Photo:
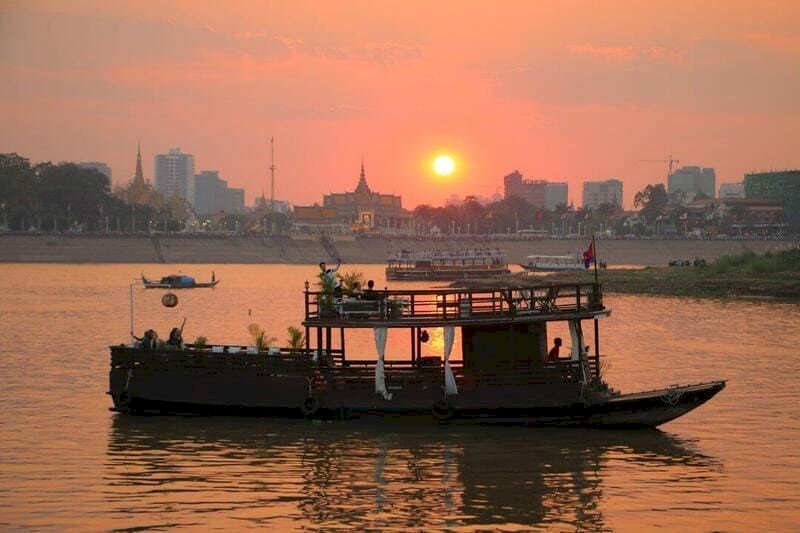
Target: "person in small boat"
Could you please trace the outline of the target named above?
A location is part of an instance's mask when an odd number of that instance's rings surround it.
[[[335,274],[339,269],[341,265],[341,260],[337,258],[337,266],[333,268],[327,268],[326,263],[324,262],[320,262],[319,265],[322,275],[324,279],[332,284],[334,290],[334,294],[336,297],[340,297],[342,293],[341,285],[338,279]]]
[[[562,339],[557,336],[554,340],[554,344],[553,348],[549,352],[547,358],[547,362],[551,362],[558,361],[559,358],[560,348],[562,344]]]

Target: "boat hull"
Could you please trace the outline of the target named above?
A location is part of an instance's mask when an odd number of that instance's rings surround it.
[[[209,373],[192,368],[182,372],[158,372],[128,369],[111,369],[110,393],[114,401],[114,410],[127,413],[265,416],[270,417],[336,419],[378,419],[417,423],[625,428],[656,427],[683,415],[706,402],[725,387],[724,381],[684,386],[626,395],[581,394],[580,383],[548,384],[531,384],[497,390],[465,388],[459,395],[443,397],[440,385],[419,385],[417,390],[406,389],[407,395],[396,391],[395,398],[388,400],[376,395],[370,382],[360,382],[345,390],[315,391],[315,383],[324,377],[312,368],[300,365],[290,369],[285,367],[279,371],[263,369],[252,373]]]
[[[555,272],[560,271],[585,270],[584,265],[561,266],[557,267],[553,266],[539,266],[527,264],[520,264],[520,267],[529,272]]]
[[[211,282],[206,282],[187,284],[174,284],[155,282],[151,282],[147,281],[143,282],[145,288],[177,289],[204,288],[212,288],[216,286],[219,282],[219,280]]]

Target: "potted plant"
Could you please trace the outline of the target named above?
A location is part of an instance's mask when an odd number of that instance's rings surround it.
[[[275,337],[267,337],[265,330],[255,323],[251,323],[248,327],[248,330],[253,340],[258,353],[266,353],[268,350],[271,344],[277,340]]]
[[[365,286],[365,279],[363,273],[356,271],[351,271],[338,275],[343,294],[350,296],[357,294]]]
[[[318,276],[318,280],[317,285],[321,293],[318,298],[318,303],[320,316],[331,316],[335,315],[335,305],[334,284],[332,279],[326,277],[324,273],[320,273]]]
[[[299,328],[293,326],[289,326],[287,330],[289,337],[287,340],[287,344],[289,345],[291,355],[295,355],[301,352],[304,348],[305,343],[306,339],[305,333]]]
[[[208,339],[204,336],[198,336],[195,340],[193,344],[193,348],[198,351],[202,351],[208,347]]]

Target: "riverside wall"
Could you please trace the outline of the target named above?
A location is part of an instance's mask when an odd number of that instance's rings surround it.
[[[384,263],[388,254],[395,250],[458,249],[471,247],[498,248],[508,253],[508,263],[523,263],[530,254],[557,255],[583,252],[588,244],[588,239],[506,240],[482,239],[478,240],[452,239],[423,240],[395,238],[332,238],[326,241],[280,237],[114,236],[80,235],[38,235],[0,234],[0,263],[283,263],[312,264],[339,256],[344,263]],[[722,240],[597,240],[597,256],[611,265],[665,265],[670,259],[704,257],[708,260],[721,256],[751,251],[758,253],[799,245],[796,241]]]

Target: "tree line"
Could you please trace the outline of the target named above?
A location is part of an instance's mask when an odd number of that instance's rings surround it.
[[[559,204],[550,209],[533,206],[523,198],[514,196],[483,205],[473,196],[467,196],[461,204],[438,207],[423,204],[416,207],[414,213],[418,230],[423,233],[462,234],[514,234],[522,230],[542,230],[554,235],[567,235],[573,233],[587,234],[593,231],[621,228],[625,219],[623,210],[615,204],[601,204],[595,208],[585,207],[576,208],[565,203]]]
[[[45,231],[65,231],[78,228],[85,231],[99,231],[110,228],[130,231],[134,227],[144,229],[158,214],[156,210],[148,206],[131,206],[111,194],[111,184],[108,177],[95,169],[85,168],[73,163],[60,163],[44,162],[33,164],[27,159],[15,153],[0,154],[0,223],[12,230],[26,231],[32,228]]]

